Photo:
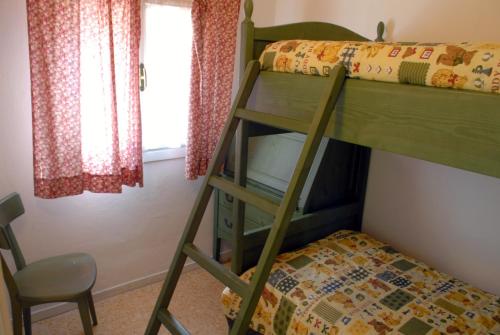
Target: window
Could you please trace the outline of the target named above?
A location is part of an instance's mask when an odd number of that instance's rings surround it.
[[[143,10],[143,21],[142,60],[145,70],[146,84],[141,94],[141,105],[144,161],[150,161],[184,157],[187,139],[192,45],[192,33],[191,10],[189,1],[170,0],[145,0]]]

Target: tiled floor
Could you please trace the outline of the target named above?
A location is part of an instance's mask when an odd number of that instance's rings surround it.
[[[222,335],[227,334],[228,330],[219,299],[223,286],[203,270],[193,270],[182,275],[171,305],[171,310],[193,335]],[[158,283],[131,291],[96,303],[96,309],[98,317],[99,325],[94,328],[94,335],[143,335],[162,283]],[[83,332],[78,312],[76,310],[33,324],[33,335],[82,335]],[[162,329],[160,334],[169,334],[166,330]]]

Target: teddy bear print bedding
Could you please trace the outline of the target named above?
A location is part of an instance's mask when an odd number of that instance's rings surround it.
[[[435,270],[416,260],[402,254],[366,234],[352,231],[339,231],[300,250],[279,255],[275,262],[251,322],[251,328],[258,333],[265,335],[323,335],[346,334],[360,335],[377,334],[431,335],[450,334],[485,335],[500,334],[500,298],[485,292]],[[221,297],[227,319],[236,319],[241,300],[238,295],[226,288]],[[255,270],[251,269],[242,275],[242,279],[248,282]]]
[[[337,64],[343,64],[346,68],[350,78],[448,88],[472,90],[494,93],[500,93],[500,44],[484,43],[441,44],[437,43],[393,43],[287,40],[269,44],[261,55],[260,60],[263,70],[281,72],[299,73],[313,75],[328,76],[330,69]]]

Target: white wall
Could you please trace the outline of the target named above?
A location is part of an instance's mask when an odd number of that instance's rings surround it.
[[[382,152],[374,152],[371,164],[365,215],[364,230],[409,254],[425,261],[430,265],[496,294],[500,294],[500,209],[500,180],[430,163]],[[496,0],[471,1],[463,0],[428,0],[412,1],[390,0],[369,1],[365,0],[276,0],[274,4],[269,4],[274,10],[276,24],[304,21],[323,21],[335,23],[349,28],[370,38],[376,38],[376,23],[383,20],[388,26],[387,40],[398,41],[500,41],[500,2]]]
[[[124,194],[87,194],[55,200],[45,200],[33,197],[32,142],[27,25],[25,1],[13,0],[0,0],[0,198],[13,191],[19,192],[23,199],[27,214],[20,218],[13,227],[26,258],[30,262],[41,258],[69,252],[87,252],[96,258],[98,269],[97,291],[105,289],[147,276],[167,269],[201,182],[187,182],[184,177],[184,163],[182,159],[145,164],[145,188],[124,188]],[[199,235],[198,245],[207,251],[211,250],[211,239],[212,206],[210,206]]]

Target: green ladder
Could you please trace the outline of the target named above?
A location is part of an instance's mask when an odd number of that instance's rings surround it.
[[[260,72],[260,65],[258,61],[251,61],[246,68],[242,84],[237,95],[227,123],[224,129],[200,191],[180,241],[175,255],[145,333],[147,335],[156,335],[163,324],[173,335],[189,335],[189,331],[167,310],[187,257],[189,257],[216,278],[243,298],[239,313],[232,327],[230,335],[243,335],[247,332],[251,319],[268,277],[273,263],[279,251],[285,236],[301,191],[303,187],[339,95],[342,89],[345,77],[345,68],[337,65],[331,73],[316,111],[309,125],[293,119],[249,110],[245,108]],[[244,282],[234,273],[202,252],[193,242],[214,188],[222,190],[237,199],[234,203],[234,226],[235,234],[241,233],[243,226],[244,204],[247,203],[273,215],[275,219],[265,244],[254,275],[249,283]],[[304,133],[307,137],[289,185],[281,203],[276,203],[245,188],[246,180],[246,159],[247,147],[246,134],[248,122],[257,123],[277,128]],[[219,176],[224,158],[237,131],[240,121],[243,121],[237,137],[237,153],[234,183]]]

